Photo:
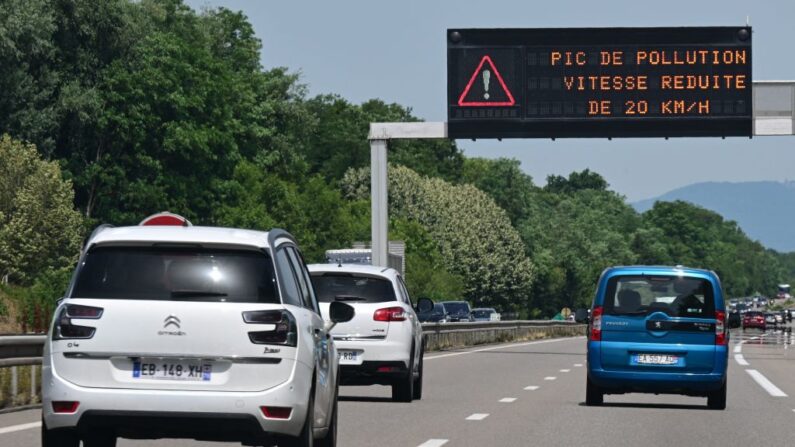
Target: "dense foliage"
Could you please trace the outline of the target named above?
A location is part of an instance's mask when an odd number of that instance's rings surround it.
[[[244,14],[220,8],[197,13],[178,0],[0,0],[0,133],[7,133],[0,146],[36,168],[0,175],[0,275],[24,288],[22,301],[51,300],[66,279],[80,240],[96,223],[130,224],[153,212],[168,210],[188,216],[194,223],[264,229],[281,226],[296,234],[309,261],[319,261],[324,250],[369,240],[368,123],[380,121],[418,121],[409,108],[375,99],[355,105],[334,94],[308,97],[297,75],[284,68],[262,69],[260,43]],[[391,238],[407,241],[407,282],[414,295],[442,299],[467,298],[477,305],[490,304],[528,316],[551,316],[564,306],[587,306],[600,271],[611,264],[683,264],[717,270],[730,295],[773,294],[777,282],[795,282],[795,257],[763,248],[717,214],[686,203],[661,203],[641,216],[596,173],[588,170],[548,178],[544,187],[537,186],[515,160],[467,158],[451,140],[390,142]]]

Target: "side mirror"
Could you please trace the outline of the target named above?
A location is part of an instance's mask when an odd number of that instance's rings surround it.
[[[355,316],[355,309],[351,306],[345,303],[336,301],[329,304],[329,321],[326,322],[325,327],[325,331],[330,331],[336,324],[350,321]]]
[[[420,298],[417,302],[416,308],[418,312],[422,313],[426,313],[432,311],[434,307],[434,305],[433,301],[427,298]]]

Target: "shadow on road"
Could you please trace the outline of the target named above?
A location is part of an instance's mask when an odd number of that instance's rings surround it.
[[[610,403],[606,402],[601,406],[604,408],[608,408],[612,407],[617,408],[635,408],[658,409],[683,410],[702,410],[709,411],[709,408],[705,405],[668,404],[642,403],[636,403],[620,402]],[[584,407],[588,406],[584,402],[581,402],[577,405]]]
[[[341,395],[337,397],[339,401],[358,402],[383,403],[391,403],[394,401],[390,398],[386,397],[361,396],[345,396]]]

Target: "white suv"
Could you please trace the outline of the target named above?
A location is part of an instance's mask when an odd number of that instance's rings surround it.
[[[42,389],[43,401],[42,446],[63,446],[114,446],[118,437],[141,439],[174,438],[241,442],[247,445],[311,446],[313,442],[326,446],[336,445],[338,365],[336,349],[327,332],[335,323],[323,321],[304,261],[293,237],[282,229],[263,232],[224,228],[194,227],[185,221],[183,226],[142,226],[99,229],[89,238],[65,298],[59,303],[44,352]],[[327,308],[332,321],[345,322],[354,316],[350,306]]]
[[[421,326],[404,283],[399,273],[394,269],[364,265],[342,264],[309,264],[309,270],[322,310],[336,303],[347,303],[355,308],[355,317],[348,322],[337,325],[331,332],[337,345],[340,359],[341,383],[345,385],[391,385],[393,400],[407,402],[421,398],[422,392],[424,347]],[[421,298],[417,308],[433,308],[433,302]]]

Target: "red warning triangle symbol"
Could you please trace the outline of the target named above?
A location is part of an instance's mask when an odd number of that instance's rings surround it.
[[[504,82],[503,78],[490,57],[489,55],[484,55],[471,77],[459,98],[458,103],[459,106],[489,106],[493,107],[508,106],[515,106],[515,100],[512,94]],[[489,93],[486,85],[491,81],[490,76],[492,72],[503,94],[496,92]],[[479,80],[482,85],[483,93],[476,96],[473,91],[471,97],[468,97],[473,89],[473,85]],[[487,63],[490,73],[484,77],[484,67]]]

